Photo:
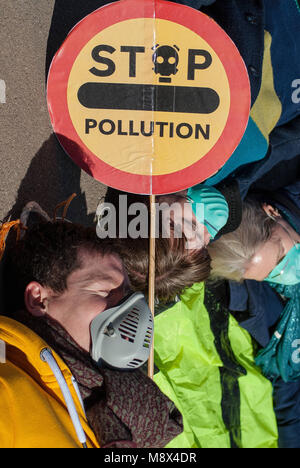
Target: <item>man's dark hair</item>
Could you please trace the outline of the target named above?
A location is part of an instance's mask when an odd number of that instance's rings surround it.
[[[78,256],[78,250],[83,249],[90,252],[96,252],[101,254],[114,253],[112,241],[99,239],[96,234],[95,229],[63,221],[38,223],[26,231],[24,237],[14,246],[7,251],[4,267],[4,274],[5,306],[10,313],[20,308],[24,308],[24,294],[26,287],[31,281],[35,281],[57,293],[63,293],[67,287],[67,279],[70,274],[81,266]]]

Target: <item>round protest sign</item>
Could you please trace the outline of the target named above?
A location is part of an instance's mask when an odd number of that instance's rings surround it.
[[[47,97],[50,116],[55,133],[66,152],[79,166],[100,182],[117,189],[135,193],[152,194],[170,193],[190,187],[210,177],[229,159],[242,138],[248,121],[250,105],[250,90],[246,67],[235,45],[224,31],[209,17],[191,8],[162,0],[121,0],[101,8],[86,17],[72,30],[53,60],[48,77]]]

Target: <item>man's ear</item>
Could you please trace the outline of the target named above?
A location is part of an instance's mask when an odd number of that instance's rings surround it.
[[[262,207],[264,211],[265,211],[268,216],[274,219],[275,218],[280,218],[281,216],[277,209],[270,205],[266,203],[263,203]]]
[[[32,281],[28,284],[25,290],[24,299],[26,308],[32,315],[37,316],[44,316],[47,312],[48,293],[46,288],[45,288],[37,282]]]

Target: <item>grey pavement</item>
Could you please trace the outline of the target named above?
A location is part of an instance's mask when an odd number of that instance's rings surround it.
[[[22,208],[27,201],[36,200],[50,215],[56,205],[74,192],[79,195],[71,204],[69,213],[72,220],[86,224],[93,223],[95,211],[99,200],[106,192],[106,187],[79,169],[60,147],[52,130],[47,108],[45,88],[46,65],[51,60],[51,56],[64,38],[75,19],[68,25],[64,21],[64,31],[60,24],[54,24],[51,41],[49,46],[49,33],[53,19],[54,6],[61,8],[65,5],[78,5],[78,1],[56,0],[0,0],[0,159],[1,163],[0,180],[0,220],[10,215],[14,218],[18,217]],[[93,2],[96,8],[98,2]],[[48,48],[51,53],[47,55]]]

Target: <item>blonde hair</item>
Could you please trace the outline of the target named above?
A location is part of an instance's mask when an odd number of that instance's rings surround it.
[[[207,248],[211,258],[211,279],[216,279],[223,278],[239,282],[243,281],[244,274],[253,257],[259,248],[272,237],[276,222],[274,219],[267,215],[259,202],[254,199],[249,199],[243,202],[243,212],[241,224],[235,231],[224,235],[219,239],[211,243]]]

